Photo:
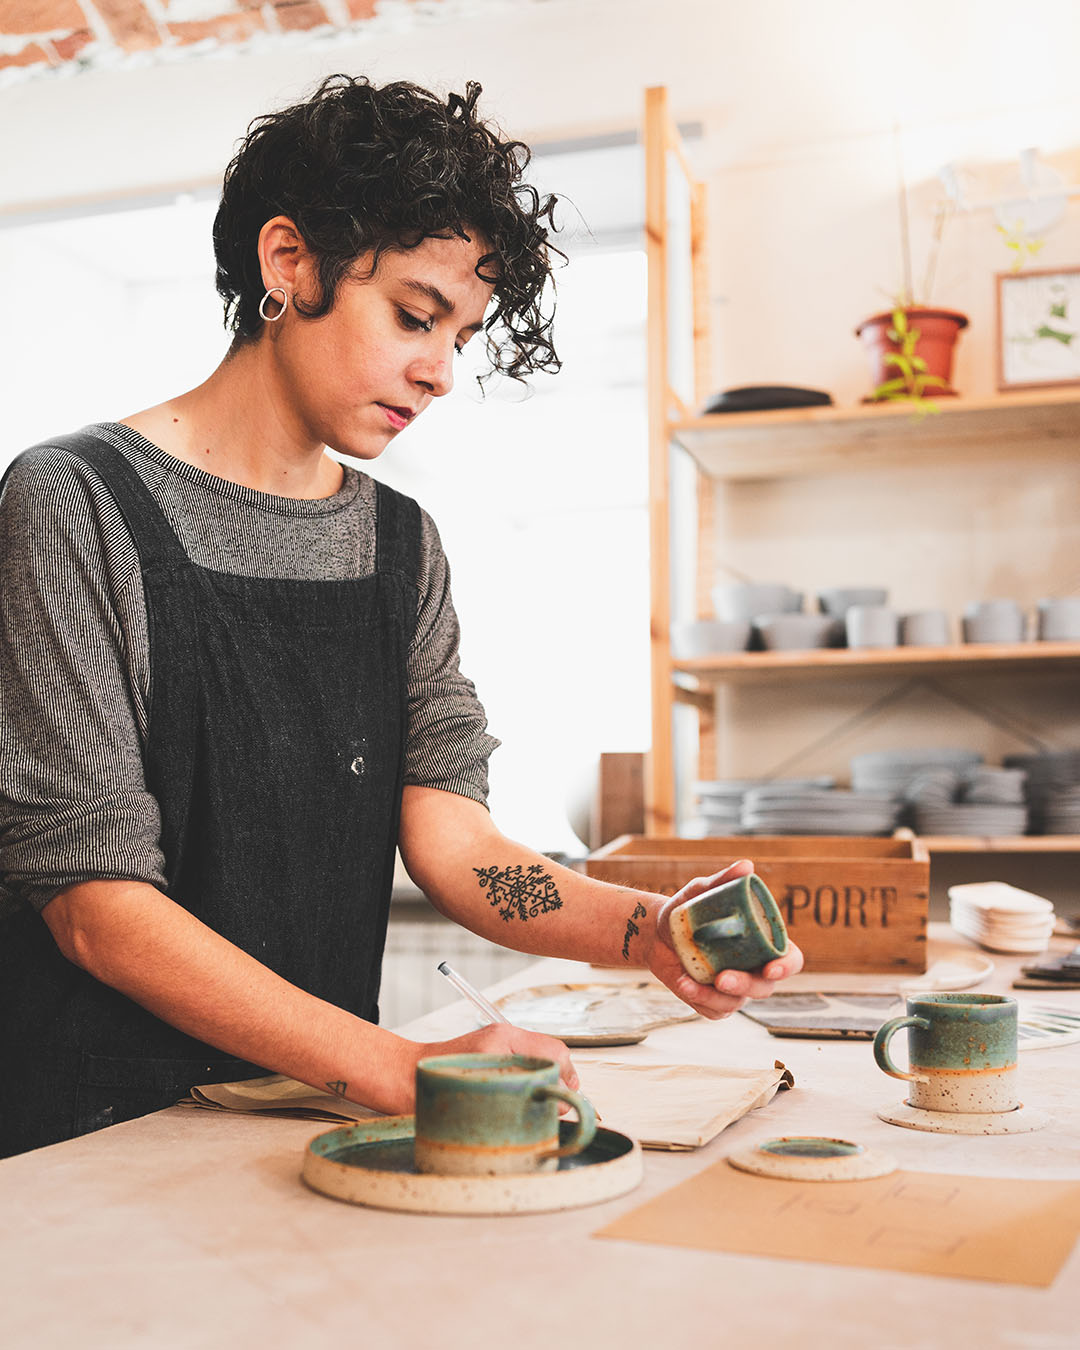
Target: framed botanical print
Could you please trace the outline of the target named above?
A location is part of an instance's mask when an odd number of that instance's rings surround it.
[[[1040,269],[997,275],[997,348],[998,388],[1002,391],[1037,388],[1080,383],[1080,267]]]

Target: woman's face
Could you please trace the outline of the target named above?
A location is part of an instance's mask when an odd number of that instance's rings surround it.
[[[282,418],[291,422],[290,432],[301,442],[323,445],[358,459],[373,459],[436,398],[453,388],[453,360],[480,328],[494,288],[476,276],[475,267],[487,249],[480,240],[428,239],[412,250],[384,253],[375,276],[368,280],[347,279],[340,284],[332,310],[321,319],[304,319],[290,306],[277,322],[267,324],[263,336],[270,342]],[[307,299],[315,298],[314,265],[309,254],[296,257],[293,292]],[[370,257],[360,257],[356,271],[362,279],[370,266]]]

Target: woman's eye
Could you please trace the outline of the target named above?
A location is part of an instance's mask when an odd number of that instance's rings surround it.
[[[434,326],[434,320],[420,318],[406,310],[399,308],[398,313],[399,319],[403,326],[410,331],[430,333]]]

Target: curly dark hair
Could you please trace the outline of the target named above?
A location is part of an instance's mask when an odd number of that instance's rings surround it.
[[[226,171],[213,231],[217,289],[225,302],[225,323],[239,342],[256,337],[263,327],[258,308],[263,290],[256,245],[263,224],[278,214],[290,217],[315,257],[320,294],[307,305],[294,301],[295,310],[309,319],[323,316],[332,308],[340,281],[353,274],[360,255],[372,254],[372,276],[384,251],[414,248],[427,238],[468,237],[473,230],[491,247],[475,267],[478,277],[494,286],[495,306],[483,325],[491,369],[519,380],[534,371],[557,371],[561,364],[552,343],[552,314],[542,311],[542,293],[552,271],[552,255],[565,256],[550,242],[556,196],[540,194],[522,179],[531,154],[524,143],[505,139],[476,115],[481,85],[468,81],[464,95],[451,93],[446,100],[408,81],[375,86],[367,79],[338,74],[325,78],[308,100],[255,119]]]

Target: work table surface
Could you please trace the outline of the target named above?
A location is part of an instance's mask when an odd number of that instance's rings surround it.
[[[1021,1097],[1051,1114],[1050,1125],[1037,1133],[989,1138],[928,1134],[885,1125],[874,1112],[903,1098],[903,1085],[877,1071],[868,1042],[776,1039],[744,1016],[717,1022],[696,1021],[652,1032],[640,1046],[578,1052],[575,1057],[767,1067],[780,1058],[793,1072],[797,1085],[693,1153],[645,1152],[645,1179],[635,1192],[604,1204],[544,1215],[471,1218],[409,1215],[346,1205],[309,1191],[298,1178],[306,1142],[329,1125],[176,1108],[1,1163],[0,1344],[8,1350],[90,1347],[241,1347],[372,1346],[439,1350],[552,1347],[775,1346],[881,1348],[959,1345],[1060,1350],[1080,1344],[1080,1243],[1050,1290],[630,1243],[591,1236],[609,1221],[739,1149],[780,1134],[829,1134],[889,1151],[906,1170],[1080,1180],[1080,1043],[1021,1054]],[[476,1024],[470,1008],[458,1002],[402,1029],[421,1040],[456,1035]],[[497,987],[495,994],[532,984],[607,977],[577,963],[544,961]],[[1021,958],[995,956],[996,971],[979,987],[1005,991]],[[1026,991],[1027,1000],[1080,1009],[1080,992]],[[949,932],[933,925],[931,956]],[[836,977],[815,976],[819,988],[833,987]]]

